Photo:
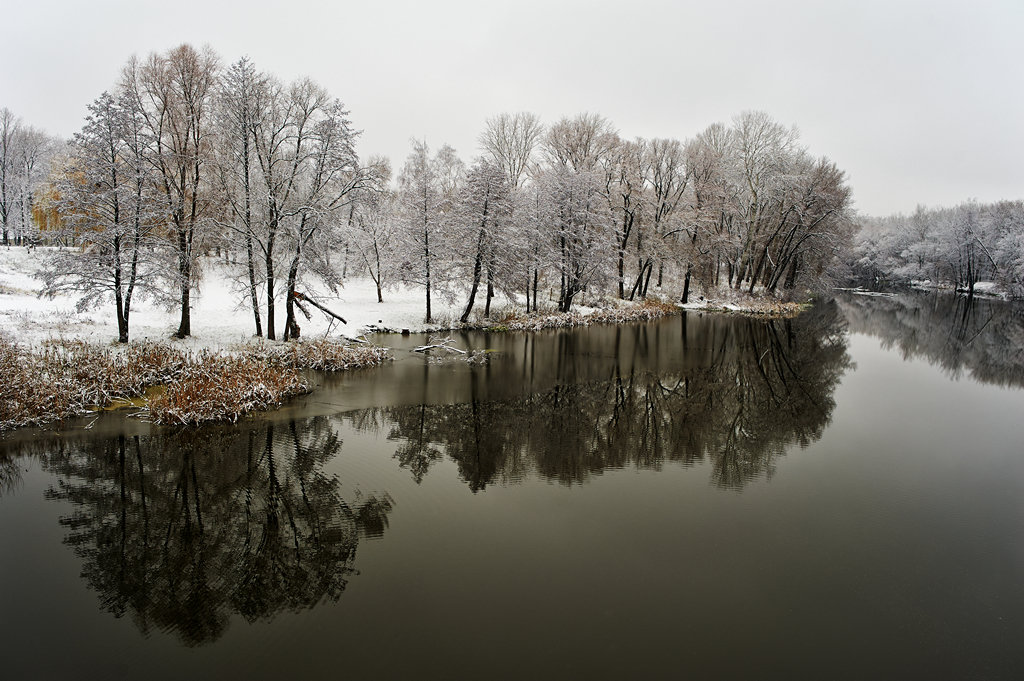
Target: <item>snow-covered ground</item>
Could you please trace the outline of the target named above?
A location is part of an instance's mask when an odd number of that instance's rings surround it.
[[[996,282],[990,281],[979,281],[975,283],[974,292],[976,296],[996,298],[1006,300],[1010,298],[1007,292],[1000,287]],[[930,280],[911,280],[911,287],[923,290],[931,290],[954,291],[954,287],[950,284],[934,282]],[[966,287],[955,287],[956,293],[967,293]]]
[[[49,299],[38,296],[42,284],[36,273],[51,249],[42,248],[0,247],[0,332],[21,344],[36,345],[49,338],[80,339],[95,343],[111,343],[117,339],[117,325],[112,301],[85,311],[76,310],[77,297],[69,295]],[[452,325],[461,313],[462,300],[447,301],[436,295],[432,300],[434,326],[424,324],[425,309],[424,288],[402,287],[384,292],[384,303],[378,303],[373,282],[367,278],[347,279],[336,295],[310,289],[318,302],[347,320],[348,325],[334,324],[329,335],[354,337],[373,327],[401,330],[422,331]],[[174,342],[188,348],[229,348],[253,338],[255,327],[252,313],[245,300],[246,293],[234,280],[225,263],[212,257],[203,261],[204,279],[193,297],[191,338]],[[171,341],[181,315],[178,310],[166,310],[150,301],[136,299],[131,307],[130,336],[133,341],[151,340]],[[330,318],[308,305],[312,319],[298,318],[303,337],[323,337],[328,331]],[[282,333],[285,314],[283,300],[277,300],[277,337]],[[509,302],[499,297],[492,304],[492,313],[509,308]],[[483,296],[478,296],[477,309],[483,309]]]
[[[38,296],[43,284],[37,274],[53,248],[0,247],[0,333],[22,345],[37,346],[49,338],[84,340],[96,344],[114,343],[118,335],[112,300],[87,310],[78,310],[76,295],[62,295],[51,299]],[[238,269],[217,258],[201,259],[202,282],[192,296],[191,337],[182,341],[172,338],[181,316],[178,308],[166,309],[150,300],[136,298],[131,305],[130,338],[134,341],[167,341],[185,349],[230,349],[254,339],[255,327],[245,288],[238,280]],[[465,294],[452,299],[437,294],[432,297],[433,324],[425,324],[425,295],[423,287],[401,286],[384,292],[384,303],[377,303],[375,284],[368,278],[349,278],[335,295],[322,287],[301,290],[322,305],[348,320],[343,326],[310,305],[311,320],[298,316],[303,337],[355,337],[374,329],[424,331],[456,328],[465,302]],[[696,294],[685,309],[788,316],[797,313],[801,306],[724,290],[708,298]],[[492,303],[492,319],[499,319],[507,312],[523,313],[525,305],[498,295]],[[582,295],[572,308],[578,316],[597,312],[590,299]],[[282,296],[277,300],[275,328],[279,339],[283,331],[285,312]],[[600,305],[624,310],[642,304],[607,299]],[[474,315],[483,314],[483,291],[478,294]],[[541,308],[554,308],[553,300],[541,300]],[[265,308],[260,314],[266,326]]]

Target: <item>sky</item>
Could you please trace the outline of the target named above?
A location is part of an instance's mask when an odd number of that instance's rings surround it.
[[[548,123],[586,111],[606,116],[624,136],[691,138],[713,122],[727,122],[744,110],[764,110],[783,125],[795,125],[811,155],[827,156],[846,172],[858,211],[873,215],[913,211],[917,205],[944,206],[968,200],[1024,199],[1024,0],[858,0],[542,1],[470,2],[452,0],[365,2],[222,0],[155,2],[139,0],[37,0],[6,3],[0,14],[0,102],[28,124],[67,138],[81,127],[89,103],[114,84],[125,61],[187,43],[212,46],[227,66],[245,54],[261,69],[285,80],[309,76],[344,102],[360,135],[359,155],[384,154],[400,169],[414,137],[434,147],[450,143],[467,162],[479,153],[477,140],[487,118],[502,112],[531,111]]]

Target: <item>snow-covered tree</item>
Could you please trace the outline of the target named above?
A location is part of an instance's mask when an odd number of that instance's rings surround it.
[[[504,169],[485,159],[479,159],[469,171],[462,191],[457,218],[457,239],[463,246],[465,256],[463,266],[468,270],[469,290],[467,302],[460,319],[461,323],[466,323],[473,309],[482,277],[486,274],[486,296],[484,317],[488,317],[493,296],[496,276],[501,281],[511,280],[511,276],[506,276],[514,265],[509,259],[510,247],[506,240],[509,235],[507,222],[511,214],[510,189]]]
[[[256,251],[259,204],[264,203],[264,195],[259,192],[257,154],[255,133],[258,117],[259,91],[267,86],[266,76],[258,72],[252,61],[244,57],[232,65],[222,77],[216,100],[215,119],[216,126],[215,161],[215,174],[218,186],[228,209],[222,217],[232,241],[239,244],[245,253],[245,276],[248,300],[253,312],[256,336],[263,336],[258,290],[261,279],[258,272]]]
[[[402,239],[401,247],[403,255],[402,276],[404,281],[424,286],[426,291],[426,322],[433,322],[432,296],[436,291],[446,291],[450,273],[444,267],[450,251],[449,232],[457,205],[457,194],[464,170],[460,161],[452,148],[444,144],[431,159],[426,142],[412,140],[413,148],[398,178],[399,189],[398,198]]]
[[[543,141],[542,148],[548,163],[554,167],[568,168],[576,172],[595,172],[602,161],[612,155],[619,141],[615,129],[609,121],[600,115],[589,113],[582,113],[570,118],[563,118],[549,128]]]
[[[7,107],[0,109],[0,229],[2,229],[2,241],[5,246],[10,245],[10,235],[12,227],[12,219],[16,214],[15,209],[18,186],[17,178],[18,174],[17,150],[21,129],[21,121]]]
[[[545,171],[539,180],[543,184],[552,220],[547,226],[547,234],[557,254],[557,266],[559,277],[558,310],[564,312],[569,311],[576,296],[590,287],[600,285],[609,277],[616,244],[610,211],[603,192],[604,184],[602,175],[591,171],[576,171],[571,168],[556,166]]]
[[[286,317],[284,340],[298,338],[300,333],[295,314],[297,287],[304,272],[312,273],[333,288],[341,276],[334,269],[330,255],[336,244],[341,240],[338,233],[345,221],[341,217],[363,189],[375,188],[381,174],[374,168],[361,166],[355,151],[355,140],[358,133],[352,129],[348,114],[339,100],[332,100],[323,107],[312,126],[310,142],[311,149],[296,196],[298,200],[296,213],[288,222],[287,236],[290,248],[290,259],[287,266]]]
[[[399,276],[399,264],[395,249],[399,239],[397,231],[397,196],[389,187],[391,173],[389,161],[382,157],[371,157],[368,161],[368,166],[376,171],[378,188],[360,190],[353,205],[348,244],[353,251],[375,285],[379,303],[384,303],[383,291],[396,283]]]
[[[118,327],[118,342],[128,343],[132,303],[137,291],[152,292],[156,289],[156,275],[167,265],[156,260],[160,255],[154,236],[162,219],[159,196],[146,157],[148,140],[144,137],[141,120],[129,101],[105,91],[89,108],[90,113],[82,130],[74,137],[67,162],[57,186],[58,206],[62,224],[77,234],[83,246],[82,253],[65,250],[55,251],[43,269],[44,293],[74,292],[81,294],[78,308],[83,309],[109,298],[113,299]]]
[[[35,196],[45,187],[49,174],[50,162],[62,145],[61,141],[34,127],[25,125],[9,110],[4,108],[0,110],[0,233],[3,245],[30,243],[35,241],[38,236],[33,217]]]
[[[534,169],[536,153],[543,138],[544,128],[537,115],[526,112],[519,112],[514,114],[504,113],[488,119],[484,131],[480,136],[479,141],[481,148],[499,168],[503,170],[512,192],[520,187]]]
[[[152,143],[148,149],[150,163],[156,168],[164,200],[169,244],[177,258],[174,286],[179,295],[180,321],[176,336],[183,338],[191,334],[191,290],[194,283],[195,265],[215,205],[206,172],[211,159],[212,125],[211,109],[219,70],[219,58],[209,49],[198,51],[186,43],[163,54],[152,53],[144,62],[132,58],[123,71],[122,87],[136,111],[141,115]]]

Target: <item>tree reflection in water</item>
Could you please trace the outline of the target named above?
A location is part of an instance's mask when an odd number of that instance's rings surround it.
[[[339,480],[324,473],[323,464],[338,453],[342,442],[326,418],[317,418],[284,426],[260,425],[246,431],[227,427],[177,430],[149,437],[119,437],[65,445],[43,456],[43,465],[59,478],[47,496],[74,503],[74,513],[60,519],[67,532],[65,540],[83,560],[83,576],[99,596],[103,609],[119,617],[129,615],[144,634],[156,629],[173,632],[187,645],[205,644],[222,636],[235,612],[251,622],[337,600],[351,575],[359,538],[383,534],[393,502],[387,495],[364,498],[352,506],[339,495]]]
[[[820,438],[834,408],[833,391],[851,363],[847,350],[844,319],[834,304],[821,304],[793,320],[761,320],[731,317],[704,317],[696,325],[683,315],[672,352],[681,352],[686,359],[663,357],[665,343],[643,337],[629,342],[633,357],[621,358],[618,334],[610,376],[596,381],[586,353],[572,347],[575,335],[562,335],[554,355],[554,387],[520,398],[490,400],[477,397],[486,391],[487,370],[470,372],[469,401],[453,404],[386,407],[355,413],[348,417],[358,428],[390,428],[390,438],[400,441],[395,456],[419,482],[443,452],[458,464],[460,475],[475,492],[490,484],[518,480],[528,471],[568,484],[578,483],[606,469],[628,467],[659,468],[665,460],[689,464],[709,460],[715,485],[738,488],[754,477],[772,473],[775,461],[794,443],[804,446]],[[530,374],[533,358],[524,359],[524,382],[544,382]],[[648,334],[646,326],[619,328],[616,333]],[[548,356],[545,371],[552,372]]]
[[[383,535],[393,503],[388,495],[343,499],[340,480],[325,473],[325,464],[340,452],[343,421],[359,429],[384,431],[397,442],[395,457],[418,483],[441,458],[449,456],[472,491],[533,474],[566,484],[580,483],[612,467],[660,468],[665,461],[710,464],[714,484],[736,489],[755,477],[772,473],[775,462],[795,443],[803,446],[820,438],[834,408],[833,391],[849,365],[844,319],[834,304],[817,306],[796,319],[769,321],[721,316],[681,317],[666,324],[507,338],[521,349],[491,364],[447,373],[425,363],[417,385],[424,395],[456,395],[455,403],[384,407],[287,423],[163,430],[144,436],[67,435],[52,441],[26,441],[0,464],[2,479],[16,485],[18,455],[36,455],[57,480],[47,496],[72,503],[73,512],[61,518],[66,541],[83,561],[82,576],[99,596],[103,609],[119,617],[130,616],[143,633],[170,631],[188,645],[206,644],[221,637],[236,613],[252,623],[339,599],[353,570],[359,539]]]
[[[898,348],[904,358],[923,357],[931,364],[939,366],[954,378],[959,378],[966,368],[977,381],[1004,386],[1024,387],[1024,305],[996,300],[970,299],[958,295],[909,291],[893,295],[883,296],[845,295],[837,299],[853,331],[879,337],[885,349]]]

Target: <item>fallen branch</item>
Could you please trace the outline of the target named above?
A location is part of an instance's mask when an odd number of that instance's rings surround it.
[[[452,346],[455,341],[450,337],[431,343],[432,338],[428,338],[428,344],[414,348],[414,352],[424,353],[432,349],[443,349],[452,352],[459,353],[464,355],[468,352]]]
[[[297,291],[293,295],[297,300],[306,302],[320,310],[325,314],[342,322],[343,324],[347,324],[347,322],[344,318],[330,310],[324,306],[301,293]]]

